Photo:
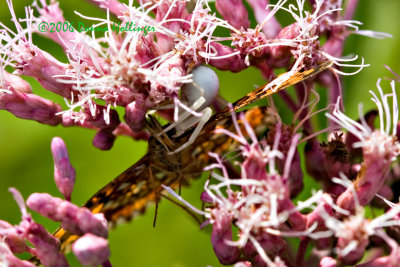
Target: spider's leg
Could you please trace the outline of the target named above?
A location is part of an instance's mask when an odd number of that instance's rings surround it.
[[[193,114],[188,111],[187,111],[182,114],[178,124],[176,124],[176,129],[178,137],[181,133],[195,124],[199,121],[201,120],[199,119],[205,115],[203,113],[204,109],[198,112],[201,114],[197,115]],[[193,103],[189,108],[194,111],[199,110],[206,101],[205,97],[201,97]]]
[[[181,146],[175,150],[171,152],[168,152],[168,154],[174,154],[179,152],[183,150],[192,144],[196,139],[198,135],[203,128],[203,127],[207,122],[210,118],[212,114],[212,112],[211,108],[205,108],[202,113],[203,113],[203,115],[200,119],[195,129],[191,135],[187,142],[186,142]]]
[[[178,128],[177,131],[185,130],[186,129],[193,125],[193,124],[186,126],[187,124],[183,122],[183,121],[191,115],[193,114],[187,111],[183,111],[179,117],[180,118],[176,121],[172,123],[162,131],[158,133],[158,136],[164,134],[174,128]],[[206,100],[202,97],[201,97],[196,101],[194,102],[192,106],[188,107],[192,110],[195,110],[199,108]],[[184,123],[185,126],[183,127],[180,126],[181,123]],[[197,118],[196,116],[196,120],[200,120]]]

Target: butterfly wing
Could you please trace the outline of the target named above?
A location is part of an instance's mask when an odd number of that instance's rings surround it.
[[[151,182],[150,171],[148,167],[151,163],[151,159],[147,153],[146,155],[135,164],[129,168],[100,190],[91,197],[83,206],[88,208],[94,213],[103,213],[111,227],[114,226],[120,222],[128,221],[135,216],[143,213],[147,206],[155,201],[155,191],[152,187]],[[60,239],[62,246],[61,250],[64,251],[69,250],[69,245],[75,241],[78,237],[69,233],[62,228],[60,228],[53,234]]]
[[[175,189],[182,183],[194,177],[200,173],[194,171],[192,175],[181,173],[160,167],[155,161],[151,153],[148,153],[137,162],[92,196],[83,206],[89,209],[94,213],[103,213],[108,223],[110,229],[121,223],[127,222],[139,215],[143,214],[148,206],[155,203],[160,195],[156,195],[164,190],[161,185],[165,185]],[[66,231],[60,227],[54,234],[60,241],[62,245],[61,251],[69,251],[71,244],[79,237]]]
[[[109,222],[113,225],[118,224],[119,221],[129,221],[133,216],[142,214],[147,204],[151,203],[155,198],[154,189],[151,184],[152,179],[149,166],[151,165],[152,161],[150,156],[147,154],[136,163],[122,173],[112,181],[100,190],[87,201],[83,206],[90,209],[94,213],[103,213],[108,222]]]
[[[215,120],[220,120],[230,116],[232,111],[236,111],[241,108],[246,106],[258,100],[266,97],[273,94],[278,91],[294,85],[311,77],[314,76],[332,66],[334,62],[328,60],[314,68],[307,70],[299,72],[292,73],[288,72],[282,74],[272,81],[260,87],[238,100],[232,104],[232,108],[227,107],[220,112],[214,115],[213,118]]]

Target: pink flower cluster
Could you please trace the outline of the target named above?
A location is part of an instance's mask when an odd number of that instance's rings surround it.
[[[212,224],[211,241],[215,254],[223,265],[248,266],[314,266],[329,267],[353,265],[360,267],[389,266],[397,266],[399,258],[400,203],[392,203],[387,199],[392,199],[397,192],[393,191],[391,186],[399,180],[399,175],[391,171],[391,166],[394,161],[397,167],[400,153],[400,145],[398,131],[400,127],[397,97],[395,90],[395,82],[391,81],[392,93],[384,94],[378,82],[379,97],[371,91],[379,112],[379,128],[375,128],[371,118],[366,118],[360,108],[360,121],[354,121],[339,111],[340,101],[336,104],[333,114],[327,112],[326,116],[348,131],[346,134],[333,131],[329,142],[319,144],[313,134],[301,139],[301,135],[289,127],[283,125],[277,112],[273,112],[278,122],[268,133],[264,139],[259,140],[246,118],[242,114],[239,123],[233,113],[236,134],[220,128],[215,130],[215,134],[225,134],[236,140],[240,145],[240,153],[231,160],[226,155],[210,154],[217,161],[204,170],[211,170],[212,179],[206,182],[201,198],[207,205],[205,211],[197,210],[178,196],[170,188],[166,189],[195,211],[208,218],[203,225]],[[306,141],[305,157],[307,172],[322,184],[323,189],[316,191],[307,199],[297,200],[293,199],[303,190],[303,173],[300,166],[299,143]],[[384,213],[378,216],[368,217],[364,211],[366,206],[384,209]],[[292,249],[290,245],[295,240],[299,240],[298,248]],[[310,257],[306,260],[306,252],[309,247],[313,249]],[[367,253],[373,255],[360,262]],[[392,107],[388,104],[392,97]]]
[[[177,114],[179,106],[190,110],[191,101],[180,98],[180,89],[184,84],[193,83],[192,70],[202,64],[208,64],[218,69],[239,72],[251,66],[257,67],[267,79],[273,78],[273,69],[287,67],[293,73],[301,69],[309,69],[326,60],[333,60],[337,66],[352,66],[361,69],[368,65],[348,63],[358,58],[341,59],[344,41],[349,34],[354,33],[383,38],[390,35],[376,32],[359,30],[357,21],[351,20],[357,1],[349,1],[345,14],[340,14],[342,1],[310,1],[313,6],[312,13],[305,10],[305,1],[298,1],[285,7],[287,0],[281,0],[273,5],[267,1],[249,0],[258,23],[254,29],[250,27],[248,12],[242,1],[216,0],[216,7],[223,19],[217,17],[205,0],[198,0],[192,8],[185,0],[167,1],[147,1],[140,6],[124,5],[115,0],[93,2],[108,11],[106,19],[81,16],[94,22],[93,27],[111,27],[114,23],[110,15],[118,17],[122,26],[133,21],[138,25],[149,25],[157,31],[144,36],[135,32],[115,33],[108,31],[102,36],[95,36],[93,32],[65,31],[53,32],[39,32],[38,25],[43,22],[49,24],[66,22],[58,3],[53,1],[49,4],[42,0],[26,8],[26,19],[20,19],[15,16],[11,0],[7,0],[16,32],[0,23],[0,65],[0,108],[9,111],[19,118],[34,120],[48,125],[79,126],[96,130],[93,145],[101,149],[111,149],[117,135],[126,135],[138,139],[146,139],[150,136],[144,128],[145,114],[152,109],[169,119],[173,118],[171,111],[165,108],[172,106]],[[68,62],[61,62],[49,53],[34,45],[32,41],[32,33],[44,35],[60,45],[68,58]],[[64,109],[58,104],[34,94],[29,84],[21,79],[19,75],[31,76],[40,82],[43,88],[64,98],[69,108]],[[295,22],[283,28],[273,16],[280,11],[287,11],[293,18]],[[334,76],[328,74],[323,81],[337,87]],[[230,33],[224,37],[216,36],[216,30],[226,29]],[[123,122],[116,110],[117,105],[124,108]],[[331,103],[335,102],[339,90],[332,92]],[[321,36],[329,36],[322,45]],[[224,45],[224,41],[232,42],[230,46]],[[14,68],[13,74],[6,72]]]
[[[45,193],[34,193],[27,199],[26,204],[30,209],[56,222],[61,222],[61,226],[72,234],[80,236],[72,245],[72,249],[75,255],[81,264],[85,266],[111,266],[109,260],[110,252],[107,239],[108,233],[107,222],[102,214],[92,214],[90,210],[86,208],[80,208],[70,202],[71,194],[75,179],[75,170],[70,164],[67,150],[65,144],[62,139],[55,137],[52,142],[52,150],[55,166],[55,181],[60,191],[67,200],[63,200],[59,198],[53,197]],[[36,266],[32,263],[21,259],[13,255],[26,252],[38,258],[43,266],[63,267],[69,265],[63,253],[60,249],[61,245],[59,240],[50,233],[40,224],[35,222],[27,210],[22,196],[15,188],[9,188],[20,208],[22,215],[22,220],[19,225],[13,226],[5,221],[0,220],[0,264],[11,267],[31,267]]]

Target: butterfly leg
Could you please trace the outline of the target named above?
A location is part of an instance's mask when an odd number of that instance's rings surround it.
[[[154,165],[150,163],[149,166],[149,175],[152,191],[154,192],[155,196],[154,200],[155,202],[155,212],[153,222],[153,227],[155,227],[156,223],[157,216],[158,212],[158,205],[160,198],[160,194],[159,185],[156,185],[156,181],[154,178],[152,169],[154,168]]]

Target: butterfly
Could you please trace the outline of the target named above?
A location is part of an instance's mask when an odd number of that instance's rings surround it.
[[[282,74],[289,76],[282,80],[280,75],[273,81],[258,88],[216,114],[207,122],[196,139],[190,146],[175,154],[168,153],[188,141],[194,129],[187,130],[184,134],[174,137],[174,132],[170,131],[161,135],[157,135],[168,126],[162,127],[155,118],[150,116],[146,123],[146,127],[152,135],[148,141],[148,151],[141,159],[93,195],[83,206],[88,208],[94,213],[103,213],[111,228],[120,223],[129,221],[134,217],[143,213],[149,205],[159,201],[160,195],[163,190],[162,185],[168,186],[174,189],[187,185],[190,181],[199,177],[205,168],[211,161],[208,152],[213,152],[221,155],[229,151],[235,146],[235,142],[230,137],[220,134],[214,134],[214,129],[222,127],[228,130],[233,130],[231,113],[271,94],[305,80],[329,68],[334,62],[326,61],[312,69]],[[270,109],[266,107],[253,107],[244,112],[245,118],[250,124],[261,136],[270,127],[274,126],[276,122]],[[70,246],[78,237],[60,228],[53,234],[62,241],[61,251],[69,250]]]

